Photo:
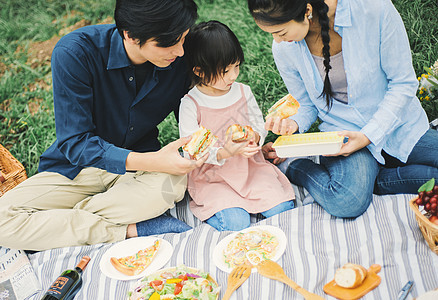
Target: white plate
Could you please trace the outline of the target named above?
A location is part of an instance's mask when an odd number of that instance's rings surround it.
[[[277,250],[275,254],[272,258],[273,261],[277,261],[281,257],[284,252],[286,248],[287,243],[287,239],[285,233],[279,228],[274,226],[266,225],[261,225],[259,226],[253,226],[245,229],[238,232],[233,233],[227,236],[218,243],[215,248],[213,252],[213,260],[216,266],[223,271],[229,273],[232,271],[232,268],[228,267],[223,258],[223,252],[227,245],[235,238],[238,233],[243,232],[243,233],[249,231],[256,229],[266,231],[272,234],[278,238],[279,244]],[[252,268],[252,272],[256,272],[256,268]]]
[[[105,252],[100,262],[100,270],[108,277],[120,280],[129,280],[138,279],[162,268],[171,258],[173,251],[173,247],[170,243],[163,239],[151,236],[139,237],[127,239],[114,245]],[[114,268],[110,261],[111,257],[116,257],[118,258],[132,255],[143,249],[153,245],[157,239],[161,241],[159,250],[149,266],[144,271],[139,274],[132,276],[125,275]]]

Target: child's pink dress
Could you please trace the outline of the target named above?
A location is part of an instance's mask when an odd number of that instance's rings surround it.
[[[294,192],[290,182],[287,178],[276,166],[265,160],[261,151],[249,158],[238,155],[227,159],[222,166],[206,164],[192,171],[188,177],[188,191],[193,199],[190,203],[190,207],[194,215],[201,220],[205,220],[224,209],[234,207],[240,207],[251,213],[263,212],[272,208],[283,202],[291,200],[295,198]],[[198,123],[213,132],[219,139],[215,147],[223,146],[227,127],[233,124],[249,125],[247,102],[242,85],[240,85],[242,97],[237,102],[225,108],[217,109],[200,106],[192,96],[186,95],[196,103]]]

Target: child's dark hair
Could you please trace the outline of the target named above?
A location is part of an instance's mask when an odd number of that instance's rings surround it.
[[[192,84],[207,84],[217,79],[225,73],[227,67],[232,64],[239,63],[243,63],[244,59],[243,51],[237,38],[233,32],[224,24],[218,21],[209,21],[200,23],[192,28],[186,38],[184,45],[185,53],[185,57],[192,74]],[[199,69],[202,78],[196,75],[192,70],[195,68]]]
[[[303,23],[308,3],[313,7],[313,12],[318,18],[321,29],[321,36],[323,43],[323,48],[322,50],[324,59],[325,73],[324,86],[321,96],[325,96],[327,108],[330,109],[333,102],[333,93],[328,73],[331,68],[330,63],[330,48],[329,44],[330,40],[329,31],[329,20],[327,13],[329,9],[324,0],[248,0],[248,5],[250,12],[255,20],[266,25],[277,25],[287,23],[292,20]]]
[[[120,35],[124,39],[123,31],[127,31],[130,38],[138,39],[141,47],[148,39],[154,39],[159,47],[169,47],[177,44],[180,40],[184,32],[190,28],[195,22],[197,18],[197,7],[194,0],[117,0],[114,15],[115,22]]]

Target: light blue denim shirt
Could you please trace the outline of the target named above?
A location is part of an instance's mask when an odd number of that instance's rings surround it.
[[[409,43],[403,21],[390,0],[338,0],[335,17],[334,29],[342,38],[342,50],[348,87],[348,104],[334,100],[328,115],[325,100],[321,95],[323,88],[322,79],[305,41],[273,43],[273,56],[279,72],[289,91],[301,104],[297,114],[291,118],[298,123],[300,132],[306,132],[318,116],[322,122],[319,127],[321,131],[349,130],[362,132],[370,139],[371,143],[368,148],[379,163],[385,163],[381,153],[382,149],[405,163],[413,147],[428,128],[427,117],[416,95],[418,83],[413,67]]]

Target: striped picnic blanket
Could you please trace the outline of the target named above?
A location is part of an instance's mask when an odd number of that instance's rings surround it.
[[[264,225],[272,225],[281,228],[288,238],[286,250],[278,262],[284,269],[287,275],[306,289],[327,299],[335,299],[323,293],[323,286],[332,279],[337,268],[348,262],[358,263],[366,267],[376,263],[381,265],[382,269],[378,275],[382,278],[381,284],[362,299],[396,299],[397,294],[408,280],[413,280],[414,284],[409,299],[438,287],[438,256],[429,249],[420,231],[413,212],[409,208],[409,201],[414,195],[389,195],[387,196],[375,196],[367,212],[354,220],[334,218],[328,214],[317,204],[305,205],[253,224],[253,226]],[[32,300],[39,299],[55,278],[64,270],[74,267],[83,255],[88,255],[92,258],[84,273],[83,286],[75,299],[97,300],[112,299],[127,299],[127,292],[136,281],[120,281],[106,277],[101,271],[99,266],[102,256],[113,244],[99,244],[99,245],[53,249],[28,255],[43,288],[42,292],[32,297]],[[214,247],[231,232],[218,232],[208,225],[198,221],[195,228],[185,233],[177,234],[167,234],[159,236],[171,243],[174,248],[171,258],[165,267],[176,266],[182,264],[209,272],[225,290],[228,274],[215,267],[212,258]],[[249,279],[233,294],[232,299],[304,299],[284,284],[263,277],[256,273],[252,273]],[[181,204],[173,212],[183,219],[182,213],[191,216],[186,209],[187,205]],[[197,221],[193,219],[187,223]]]

